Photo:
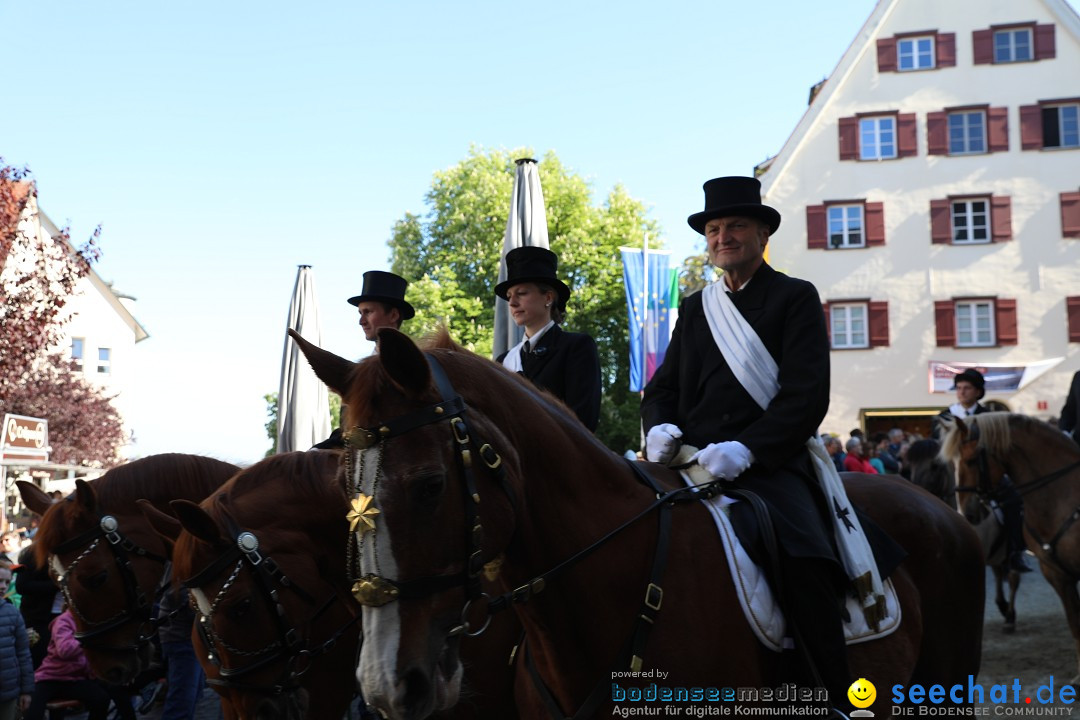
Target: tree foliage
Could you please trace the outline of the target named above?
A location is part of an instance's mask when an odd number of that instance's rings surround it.
[[[263,457],[269,457],[277,453],[278,429],[278,392],[272,392],[262,396],[266,404],[267,422],[264,426],[271,444],[270,448]],[[340,427],[341,399],[336,393],[330,392],[328,397],[331,420],[331,426],[335,428]]]
[[[392,271],[410,280],[409,299],[418,313],[403,329],[418,336],[444,323],[458,342],[487,357],[493,348],[494,296],[517,159],[534,156],[529,149],[486,151],[473,146],[465,160],[434,175],[423,215],[407,213],[393,226],[390,241]],[[629,391],[629,351],[628,326],[619,246],[640,247],[644,236],[659,237],[659,225],[647,218],[643,203],[631,197],[621,185],[611,189],[603,203],[594,205],[591,188],[585,178],[565,167],[556,155],[549,151],[538,164],[546,209],[550,246],[559,258],[559,277],[573,289],[564,328],[590,334],[597,342],[603,376],[603,396],[598,436],[608,446],[619,451],[640,446],[639,397]]]
[[[58,462],[107,466],[115,463],[126,439],[121,418],[107,396],[89,382],[56,349],[62,339],[62,328],[70,317],[69,300],[99,254],[96,243],[101,228],[79,249],[73,248],[66,230],[54,237],[47,235],[36,220],[36,191],[26,171],[11,168],[0,161],[0,293],[4,302],[0,306],[0,412],[47,418],[50,425],[51,458]]]

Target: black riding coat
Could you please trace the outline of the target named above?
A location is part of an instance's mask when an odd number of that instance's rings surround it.
[[[587,428],[594,433],[598,425],[601,394],[600,364],[595,342],[589,335],[564,331],[556,324],[544,333],[535,349],[529,353],[522,352],[522,374],[540,388],[549,391],[568,405]],[[503,353],[496,360],[501,364],[507,353]]]

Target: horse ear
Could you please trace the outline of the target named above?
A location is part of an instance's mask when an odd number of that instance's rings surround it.
[[[75,485],[75,499],[78,505],[92,513],[97,511],[97,500],[95,491],[90,483],[81,479],[77,479]]]
[[[29,481],[20,480],[16,482],[23,502],[25,506],[38,515],[43,515],[49,508],[52,504],[52,498],[34,483]]]
[[[212,545],[220,545],[226,543],[215,521],[197,504],[187,500],[171,500],[170,505],[176,514],[180,525],[190,533],[199,539]]]
[[[377,344],[380,361],[392,380],[409,395],[418,395],[428,389],[431,383],[431,370],[422,352],[409,337],[392,328],[380,328],[377,333]]]
[[[288,333],[298,345],[318,378],[324,382],[332,391],[344,397],[349,386],[349,382],[355,363],[340,357],[306,341],[295,331],[290,328]]]
[[[174,517],[156,508],[149,500],[140,499],[136,501],[146,519],[157,534],[170,545],[176,540],[183,528],[179,521]]]

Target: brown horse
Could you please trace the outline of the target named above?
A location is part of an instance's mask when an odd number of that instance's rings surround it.
[[[182,454],[161,454],[138,459],[112,469],[91,482],[77,481],[74,493],[56,503],[32,483],[19,481],[19,490],[27,507],[43,516],[35,538],[35,553],[38,566],[52,565],[75,620],[79,640],[96,675],[114,684],[127,684],[148,667],[151,657],[150,641],[156,631],[150,615],[171,549],[147,522],[136,501],[142,497],[159,509],[167,509],[170,500],[181,498],[198,501],[206,497],[240,468],[211,458]]]
[[[202,662],[220,676],[213,684],[243,718],[262,720],[331,720],[342,717],[354,696],[356,648],[361,634],[360,611],[346,573],[349,504],[337,452],[297,452],[272,456],[244,470],[199,505],[182,501],[172,504],[184,532],[159,514],[151,514],[156,526],[176,539],[175,577],[188,584],[201,612],[199,632],[210,652]],[[513,720],[512,675],[507,660],[516,637],[508,640],[502,629],[498,647],[476,641],[464,651],[472,662],[472,694],[454,710],[452,717]]]
[[[680,502],[683,483],[674,472],[656,465],[644,465],[659,487],[649,487],[631,466],[588,433],[565,406],[512,373],[453,344],[443,333],[424,354],[405,335],[385,329],[379,331],[379,354],[356,365],[296,338],[319,377],[348,405],[346,462],[370,531],[358,534],[365,636],[357,673],[366,698],[388,718],[417,720],[454,698],[461,673],[456,646],[462,634],[482,628],[484,612],[494,613],[512,603],[526,630],[525,658],[519,658],[518,707],[523,718],[612,716],[618,690],[648,688],[769,688],[790,680],[785,659],[762,646],[744,620],[712,519],[699,502]],[[851,670],[884,689],[896,684],[958,682],[977,672],[981,645],[983,594],[981,551],[969,525],[933,497],[902,479],[848,478],[849,496],[910,553],[893,577],[901,599],[904,622],[892,635],[850,647]],[[482,563],[502,559],[501,582],[507,594],[488,602],[474,582]],[[880,691],[874,710],[888,712],[889,693]]]
[[[218,676],[210,682],[241,718],[268,720],[330,719],[343,717],[355,693],[351,669],[359,637],[359,607],[349,593],[345,576],[346,496],[336,479],[339,453],[318,451],[275,454],[243,470],[200,504],[181,500],[172,504],[180,525],[173,526],[166,516],[149,511],[149,519],[164,533],[175,536],[174,579],[187,585],[200,613],[195,627],[207,651],[200,658],[208,673]]]
[[[1080,515],[1080,447],[1052,426],[1024,415],[994,412],[980,414],[946,423],[942,455],[957,464],[958,486],[988,500],[999,499],[1003,476],[1007,475],[1024,501],[1024,535],[1027,546],[1037,557],[1043,574],[1059,595],[1080,657],[1080,598],[1076,584],[1080,577],[1080,525],[1075,524]],[[1071,683],[1080,683],[1080,672]]]

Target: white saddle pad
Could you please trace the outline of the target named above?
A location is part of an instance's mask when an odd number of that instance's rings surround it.
[[[748,622],[758,639],[767,647],[775,651],[794,646],[791,638],[786,635],[786,622],[772,593],[764,572],[751,560],[735,533],[728,517],[728,506],[738,501],[724,495],[703,502],[713,517],[718,529],[739,600]],[[848,644],[864,642],[889,635],[899,627],[901,620],[901,609],[893,583],[889,578],[883,585],[886,601],[886,614],[876,631],[867,623],[857,600],[853,596],[847,599],[847,610],[850,620],[844,624],[845,636]],[[683,473],[684,481],[690,486],[694,483]]]

